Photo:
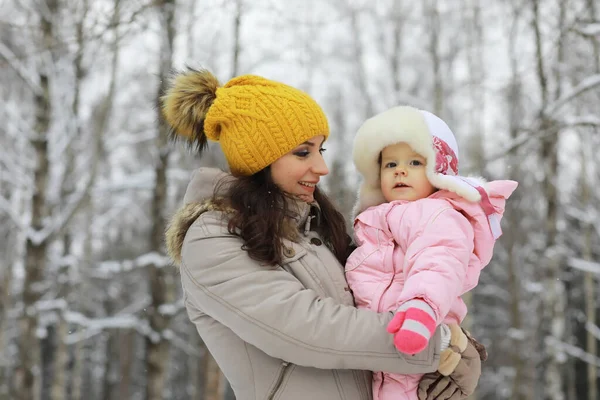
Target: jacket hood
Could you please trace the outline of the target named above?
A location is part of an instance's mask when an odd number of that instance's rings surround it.
[[[191,203],[196,203],[205,201],[213,197],[217,185],[223,185],[219,188],[224,188],[228,182],[230,182],[234,179],[232,175],[216,168],[200,168],[193,171],[183,199],[184,205]]]
[[[493,246],[486,245],[492,237],[494,241],[502,234],[500,223],[505,210],[506,201],[517,187],[518,183],[514,181],[506,180],[498,180],[485,183],[481,180],[482,194],[482,201],[478,202],[471,202],[454,193],[445,191],[434,193],[431,197],[440,197],[451,203],[453,207],[467,217],[473,227],[474,233],[475,246],[474,250],[484,266],[490,262],[493,255]],[[482,202],[485,198],[487,205]]]
[[[481,265],[487,265],[491,261],[494,254],[494,247],[489,245],[490,241],[493,242],[502,235],[502,230],[500,224],[506,205],[506,201],[518,186],[518,182],[507,180],[499,180],[485,183],[480,182],[484,190],[482,193],[482,201],[474,203],[466,200],[455,193],[447,192],[438,193],[457,210],[467,217],[473,228],[474,238],[474,252],[481,262]],[[483,204],[486,199],[487,206]]]
[[[192,223],[203,213],[209,211],[216,210],[218,207],[211,202],[216,188],[224,188],[226,184],[234,178],[229,174],[219,169],[213,168],[200,168],[193,171],[191,178],[186,190],[183,201],[184,205],[178,209],[170,221],[165,234],[167,252],[170,258],[178,265],[181,263],[181,252],[185,236]]]
[[[475,238],[475,252],[485,265],[491,260],[493,247],[485,245],[491,240],[495,240],[501,235],[500,222],[504,213],[506,201],[517,187],[518,182],[507,180],[501,180],[486,182],[482,178],[478,178],[476,183],[483,188],[482,194],[486,201],[487,205],[483,205],[483,201],[473,202],[467,200],[458,194],[447,190],[439,190],[431,195],[426,199],[442,199],[449,203],[453,208],[467,217],[474,231]],[[382,213],[368,213],[371,208],[356,217],[368,225],[373,226],[386,232],[390,231],[387,218],[387,214],[391,208],[398,204],[409,204],[407,201],[400,200],[387,203]]]

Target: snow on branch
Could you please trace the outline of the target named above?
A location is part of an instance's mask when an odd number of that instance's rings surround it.
[[[528,129],[522,130],[517,137],[513,139],[499,151],[486,159],[486,162],[490,162],[504,157],[511,152],[527,143],[537,139],[541,139],[547,135],[555,133],[557,128],[561,129],[566,128],[571,128],[579,126],[600,127],[600,119],[598,116],[590,114],[591,115],[574,116],[570,116],[560,119],[555,119],[556,125],[549,129]],[[600,86],[600,75],[597,75],[597,80],[591,82]],[[579,94],[585,90],[581,90],[576,94]],[[564,99],[565,102],[571,99]],[[563,105],[561,104],[556,106],[559,107]],[[589,86],[586,90],[591,89]],[[575,97],[576,93],[572,96]]]
[[[166,304],[162,304],[158,307],[158,311],[160,315],[174,316],[176,315],[181,311],[185,309],[185,305],[184,304],[183,299],[181,299],[175,303]]]
[[[600,340],[600,327],[592,323],[588,320],[585,326],[587,331],[593,335],[596,339],[596,340]]]
[[[586,363],[594,365],[600,368],[600,358],[594,355],[589,353],[582,349],[576,346],[560,341],[559,341],[554,338],[549,337],[545,340],[547,345],[552,346],[561,351]]]
[[[510,141],[504,147],[496,153],[486,158],[486,162],[491,162],[504,157],[511,152],[531,141],[535,139],[541,138],[550,133],[548,130],[536,129],[528,129],[522,131],[519,135]]]
[[[595,230],[597,235],[600,235],[600,216],[597,210],[593,209],[593,208],[589,206],[584,209],[579,209],[575,207],[565,207],[567,215],[585,224],[591,225]]]
[[[583,209],[577,207],[571,206],[566,206],[565,209],[568,216],[583,223],[588,224],[593,224],[600,219],[599,213],[593,208],[588,206]]]
[[[577,258],[570,258],[568,261],[568,265],[571,267],[584,272],[589,272],[600,276],[600,263],[596,262],[589,261]]]
[[[170,329],[166,329],[163,333],[163,337],[176,347],[188,354],[198,357],[202,357],[205,353],[202,348],[199,349],[177,336],[175,332]]]
[[[115,139],[106,144],[106,151],[108,152],[113,151],[118,148],[137,145],[144,142],[148,142],[154,140],[156,137],[156,133],[152,130],[147,132],[131,134],[123,134],[119,136]]]
[[[168,267],[172,265],[170,258],[157,252],[151,252],[130,260],[105,261],[101,262],[92,274],[93,277],[101,279],[109,279],[117,274],[151,266],[155,266],[157,268],[161,268]]]
[[[91,319],[78,312],[67,311],[64,316],[67,323],[78,325],[85,329],[78,330],[74,333],[68,335],[65,339],[65,343],[69,345],[74,344],[80,341],[88,339],[100,333],[106,329],[136,329],[140,322],[138,318],[132,315],[123,315],[112,317]]]
[[[144,171],[142,172],[121,177],[118,182],[109,182],[95,185],[94,191],[105,192],[111,192],[129,190],[150,190],[154,188],[155,182],[154,173],[151,171]]]
[[[114,192],[132,190],[152,190],[155,186],[155,176],[153,171],[145,171],[120,177],[118,181],[108,181],[110,182],[95,185],[94,191],[103,192]],[[170,182],[188,182],[192,171],[179,168],[171,168],[167,170],[167,176]]]
[[[575,31],[580,34],[587,37],[591,37],[600,36],[600,22],[596,22],[594,23],[590,23],[581,27],[575,28]]]
[[[15,71],[21,78],[29,87],[35,95],[42,95],[42,90],[38,83],[26,72],[27,68],[20,62],[18,58],[4,43],[0,41],[0,54]]]
[[[546,115],[551,115],[553,114],[564,105],[574,98],[589,90],[590,90],[600,85],[600,74],[596,74],[588,77],[584,79],[576,86],[569,92],[559,98],[548,106],[544,113]]]
[[[571,116],[563,118],[563,123],[566,127],[570,127],[583,126],[600,127],[600,119],[597,115],[589,114],[591,115],[575,116]]]
[[[16,213],[10,203],[4,197],[0,196],[0,211],[6,214],[13,222],[17,226],[19,230],[25,230],[25,225],[21,218],[21,216]]]
[[[78,191],[72,194],[67,202],[64,211],[54,218],[50,219],[48,223],[40,230],[29,229],[28,236],[31,241],[36,245],[38,245],[45,241],[49,241],[53,237],[60,234],[65,228],[81,207],[90,190],[93,177],[90,176],[84,186]]]
[[[67,310],[67,302],[63,299],[53,299],[51,300],[41,300],[34,304],[38,312],[45,312],[57,310]]]
[[[147,320],[138,318],[133,315],[119,315],[111,317],[101,318],[89,318],[78,312],[69,311],[65,313],[65,321],[75,325],[79,325],[82,328],[73,333],[69,334],[64,341],[68,346],[93,337],[108,329],[129,329],[134,330],[156,343],[163,339],[168,341],[178,348],[190,354],[200,357],[203,354],[196,348],[177,336],[173,330],[169,329],[165,329],[162,334],[152,329]]]

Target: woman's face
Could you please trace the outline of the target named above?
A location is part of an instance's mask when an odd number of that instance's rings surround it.
[[[295,196],[301,200],[309,203],[314,201],[314,194],[316,186],[322,176],[327,175],[329,171],[322,155],[324,149],[322,147],[325,137],[321,135],[312,138],[303,143],[271,164],[271,173],[274,183],[283,191],[288,194]]]

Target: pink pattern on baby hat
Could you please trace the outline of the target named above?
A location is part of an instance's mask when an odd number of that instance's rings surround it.
[[[433,143],[436,154],[436,172],[445,175],[450,175],[454,176],[458,175],[458,159],[453,151],[446,142],[439,138],[434,136],[433,139]]]

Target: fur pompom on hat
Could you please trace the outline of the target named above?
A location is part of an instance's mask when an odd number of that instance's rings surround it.
[[[243,75],[232,79],[222,86],[210,71],[189,69],[183,72],[174,74],[161,100],[162,112],[166,121],[171,127],[175,136],[181,136],[202,151],[207,146],[207,140],[219,142],[233,175],[249,176],[263,169],[302,143],[316,136],[323,135],[326,139],[329,134],[328,122],[322,109],[308,94],[290,86],[255,75]]]
[[[483,189],[477,180],[460,176],[458,171],[459,153],[457,142],[453,133],[446,123],[440,118],[429,112],[408,106],[398,106],[381,113],[367,120],[358,130],[354,143],[353,161],[357,169],[363,176],[363,182],[360,186],[357,203],[354,209],[354,216],[368,208],[385,202],[380,185],[380,172],[379,157],[382,150],[387,146],[402,142],[406,143],[426,159],[426,175],[431,184],[436,188],[451,191],[472,202],[480,201]]]
[[[164,95],[161,97],[162,113],[166,121],[172,129],[172,134],[181,136],[197,147],[201,152],[207,145],[207,139],[215,140],[213,132],[205,133],[204,122],[209,109],[215,100],[217,90],[220,86],[218,79],[212,74],[206,70],[198,70],[188,69],[187,71],[173,74]]]

